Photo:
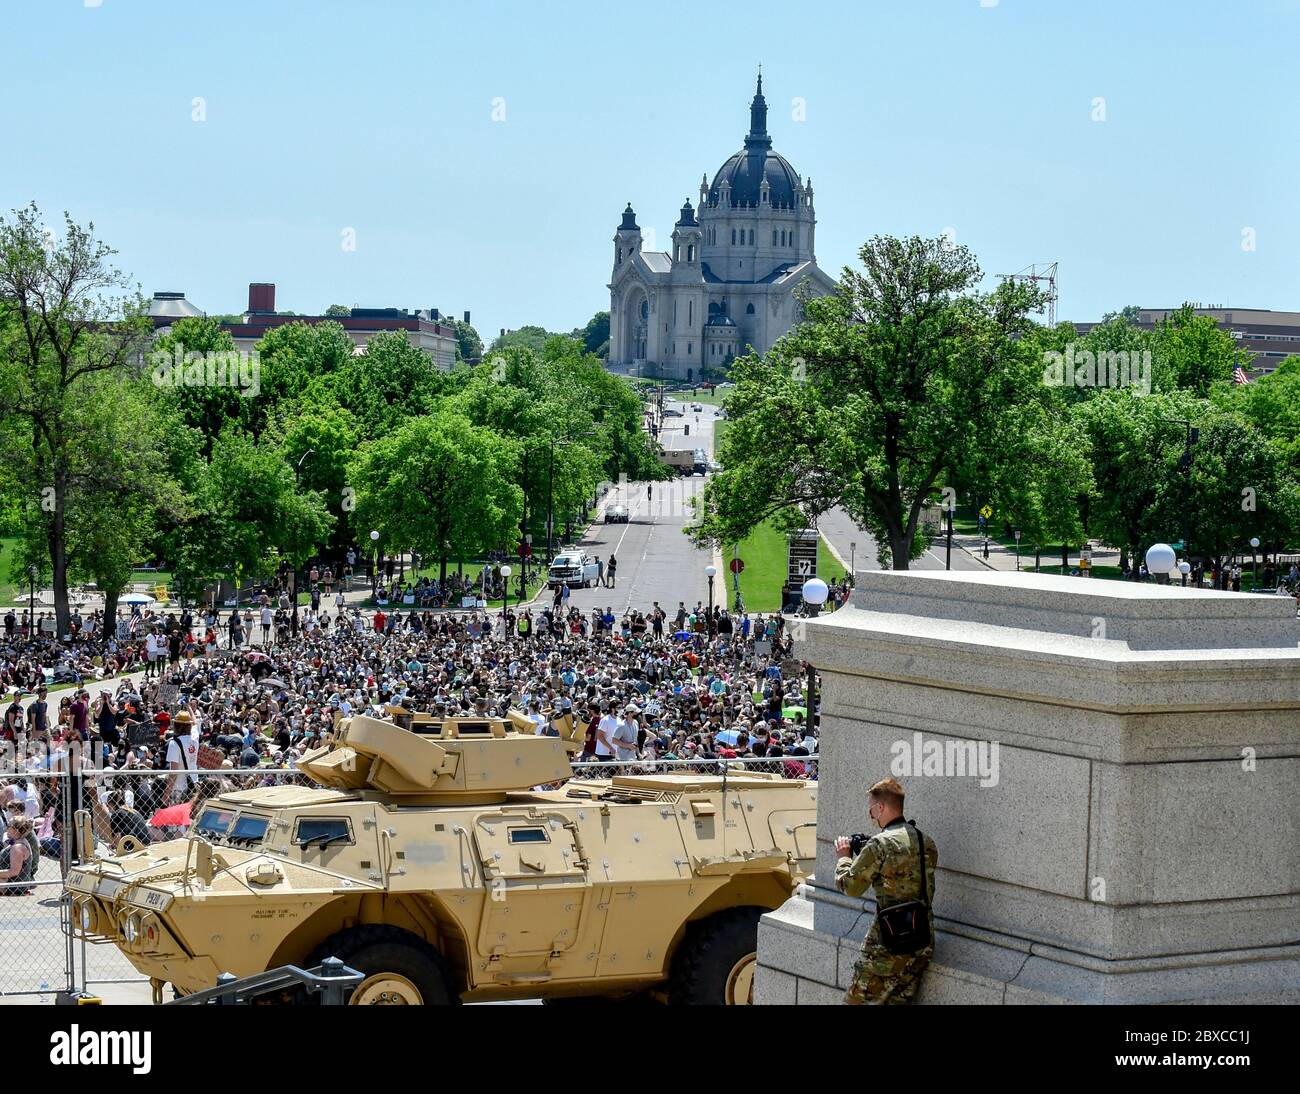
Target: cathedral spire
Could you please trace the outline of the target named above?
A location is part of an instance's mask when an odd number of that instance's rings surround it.
[[[767,117],[767,105],[762,92],[762,78],[760,65],[757,81],[756,93],[751,103],[751,118],[750,129],[745,140],[746,149],[755,150],[761,148],[770,148],[772,143],[766,127]]]

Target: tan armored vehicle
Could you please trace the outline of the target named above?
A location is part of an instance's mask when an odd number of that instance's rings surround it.
[[[816,784],[759,774],[678,773],[571,778],[570,754],[580,748],[585,728],[568,717],[553,723],[561,736],[535,735],[533,723],[513,712],[508,720],[434,719],[393,708],[391,721],[359,716],[340,722],[336,741],[298,761],[319,787],[282,786],[227,793],[206,801],[185,838],[82,863],[67,875],[71,933],[94,943],[114,943],[154,984],[156,1001],[168,982],[182,995],[213,986],[222,972],[245,976],[287,964],[311,967],[334,955],[367,976],[350,997],[355,1004],[427,1004],[514,998],[649,995],[674,1004],[750,1003],[758,916],[782,904],[814,863]]]

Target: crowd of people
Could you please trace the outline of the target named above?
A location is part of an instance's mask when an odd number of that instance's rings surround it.
[[[781,617],[654,604],[643,610],[522,608],[493,612],[363,611],[345,606],[294,632],[277,624],[278,611],[265,602],[246,625],[243,611],[198,617],[186,612],[146,612],[79,685],[53,700],[45,683],[18,668],[42,657],[6,658],[7,703],[0,726],[11,764],[0,797],[11,818],[29,822],[21,836],[28,849],[58,856],[64,840],[61,774],[81,770],[98,837],[112,846],[126,834],[144,842],[182,830],[155,820],[161,810],[188,802],[192,810],[215,792],[300,778],[293,765],[306,751],[331,743],[336,717],[362,713],[384,716],[390,703],[440,716],[503,717],[512,708],[535,720],[542,734],[568,714],[587,726],[574,773],[589,777],[612,770],[597,765],[683,761],[715,768],[723,760],[761,762],[763,769],[793,777],[816,777],[817,738],[802,695],[804,675]],[[0,876],[17,860],[17,873],[0,884],[22,885],[35,860],[20,851],[0,858]],[[144,666],[143,680],[122,672]]]

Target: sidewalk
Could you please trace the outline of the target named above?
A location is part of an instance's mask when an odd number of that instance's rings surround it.
[[[984,538],[979,536],[954,533],[953,544],[990,569],[1013,573],[1017,568],[1017,553],[1014,544],[1007,546],[990,539],[988,545],[988,558],[984,556]],[[1092,548],[1092,565],[1119,566],[1120,551],[1093,543]],[[1019,570],[1031,572],[1034,568],[1035,553],[1032,545],[1022,541],[1019,552]],[[1040,565],[1047,567],[1060,567],[1060,554],[1056,551],[1040,555]],[[1076,548],[1069,553],[1069,566],[1076,569],[1079,564],[1079,553]],[[944,536],[935,541],[942,544]]]

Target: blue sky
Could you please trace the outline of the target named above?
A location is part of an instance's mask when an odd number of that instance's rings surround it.
[[[469,310],[484,337],[530,322],[570,330],[607,305],[613,231],[627,200],[665,248],[678,208],[743,140],[757,63],[763,64],[773,144],[816,189],[818,262],[835,275],[871,234],[955,234],[991,275],[1059,261],[1060,318],[1091,319],[1130,302],[1159,307],[1184,301],[1300,310],[1300,130],[1294,54],[1300,39],[1300,1],[1119,3],[1004,0],[827,5],[727,4],[148,2],[136,0],[48,0],[5,8],[5,65],[0,74],[0,209],[36,201],[45,213],[92,221],[145,292],[177,288],[210,313],[243,310],[248,281],[276,281],[279,308],[318,313],[331,303]],[[344,229],[356,230],[356,250],[342,249]],[[1254,250],[1243,249],[1243,229],[1254,229]],[[193,121],[199,96],[207,120]]]

